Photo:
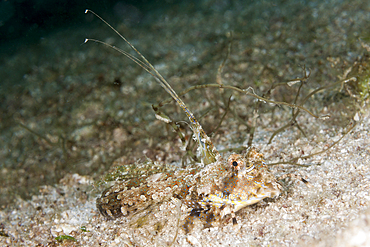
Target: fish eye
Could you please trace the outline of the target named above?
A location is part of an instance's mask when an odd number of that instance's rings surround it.
[[[238,165],[239,164],[235,161],[233,161],[232,164],[234,167],[237,167]]]

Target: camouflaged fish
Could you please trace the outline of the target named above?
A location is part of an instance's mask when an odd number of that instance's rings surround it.
[[[263,159],[263,155],[257,152],[254,148],[250,148],[247,155],[231,154],[226,161],[221,156],[190,110],[168,83],[145,57],[124,37],[104,20],[92,11],[86,9],[86,13],[91,12],[111,28],[139,55],[140,59],[129,54],[121,49],[105,44],[122,53],[150,73],[171,96],[185,112],[190,121],[190,125],[193,132],[193,137],[198,144],[198,151],[202,160],[201,163],[184,168],[157,165],[153,163],[134,164],[135,169],[130,166],[121,167],[121,174],[128,174],[132,171],[148,171],[144,174],[139,174],[135,177],[130,174],[131,178],[123,181],[117,181],[115,185],[105,190],[97,201],[97,207],[101,214],[108,218],[114,218],[133,215],[137,212],[150,208],[151,205],[172,199],[180,200],[182,204],[188,207],[188,215],[182,226],[187,233],[191,230],[194,220],[200,219],[205,227],[210,227],[219,223],[227,216],[231,216],[233,224],[236,224],[235,213],[246,206],[257,203],[265,198],[271,198],[280,195],[281,186],[269,171]],[[85,43],[89,40],[100,43],[104,42],[86,38]]]

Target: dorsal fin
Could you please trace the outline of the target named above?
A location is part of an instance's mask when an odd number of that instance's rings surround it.
[[[85,13],[90,12],[98,18],[108,26],[121,38],[138,54],[140,58],[134,56],[121,49],[111,45],[99,40],[91,39],[85,39],[85,43],[90,40],[99,43],[106,45],[116,50],[124,55],[130,59],[144,69],[153,76],[160,85],[165,89],[184,111],[188,117],[191,123],[191,128],[193,132],[194,136],[198,143],[198,149],[202,157],[203,164],[209,164],[215,162],[220,155],[198,121],[196,119],[194,115],[186,105],[169,84],[164,78],[144,56],[120,33],[107,22],[96,13],[86,8]]]

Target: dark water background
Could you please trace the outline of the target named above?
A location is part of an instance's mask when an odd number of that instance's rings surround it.
[[[4,1],[0,3],[0,154],[1,206],[11,205],[15,198],[29,198],[38,191],[39,186],[57,183],[66,173],[77,173],[97,178],[106,172],[116,158],[126,154],[128,162],[144,156],[173,161],[161,144],[174,142],[175,136],[165,132],[164,127],[153,126],[154,116],[149,105],[168,97],[143,71],[113,51],[94,44],[82,45],[85,38],[96,38],[108,42],[123,43],[92,14],[83,14],[86,8],[92,9],[127,36],[154,63],[163,68],[160,72],[172,79],[174,88],[178,91],[190,86],[214,81],[218,66],[225,57],[230,38],[229,32],[233,31],[233,46],[228,65],[224,68],[230,81],[243,88],[251,86],[263,92],[269,83],[286,81],[301,76],[303,64],[311,69],[314,81],[306,91],[336,80],[360,56],[365,57],[359,39],[370,42],[370,11],[368,1],[235,1],[229,0],[169,1],[54,1],[30,0]],[[333,101],[339,102],[334,108],[346,113],[346,119],[334,118],[338,126],[345,125],[353,114],[341,100],[346,98],[345,94],[335,93],[321,96],[313,105],[317,111],[330,107]],[[290,102],[296,93],[284,89],[274,98]],[[197,108],[202,102],[189,99],[192,109]],[[204,95],[195,95],[194,99],[203,99]]]

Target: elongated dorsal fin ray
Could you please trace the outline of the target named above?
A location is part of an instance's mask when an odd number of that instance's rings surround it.
[[[131,47],[141,58],[138,58],[121,49],[111,45],[99,40],[93,39],[85,39],[85,44],[88,40],[95,42],[100,43],[112,48],[121,53],[137,64],[145,70],[154,77],[159,84],[165,89],[184,111],[188,117],[191,123],[191,127],[195,137],[198,143],[198,149],[200,152],[202,157],[203,163],[208,164],[215,162],[219,154],[210,139],[207,135],[202,128],[200,124],[196,119],[193,114],[169,84],[164,78],[144,56],[121,34],[107,22],[96,13],[86,8],[85,13],[90,12],[104,23],[111,29]]]

